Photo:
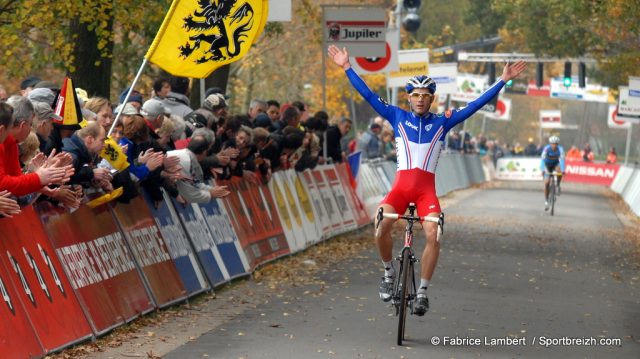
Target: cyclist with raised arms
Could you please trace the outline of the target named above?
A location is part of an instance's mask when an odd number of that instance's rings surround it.
[[[410,112],[388,104],[372,91],[367,86],[351,67],[348,52],[331,44],[328,49],[328,54],[338,66],[342,67],[353,86],[379,114],[390,122],[394,129],[397,153],[397,175],[392,188],[380,205],[384,212],[404,214],[409,203],[416,203],[419,216],[439,216],[441,210],[435,189],[435,175],[437,163],[448,131],[468,118],[497,95],[507,81],[516,77],[527,67],[523,60],[513,64],[507,63],[499,80],[475,100],[469,103],[466,108],[449,110],[441,114],[429,113],[436,89],[436,81],[425,75],[415,76],[408,81],[406,87],[409,97]],[[421,278],[413,313],[422,317],[428,310],[429,304],[426,292],[436,266],[440,249],[439,244],[436,240],[437,223],[427,222],[425,228],[427,243],[421,259]],[[379,290],[380,297],[385,302],[391,300],[395,271],[392,264],[392,247],[391,230],[394,220],[386,218],[381,221],[376,242],[385,270]]]
[[[549,205],[548,200],[549,196],[550,174],[557,170],[558,166],[563,175],[565,171],[565,152],[563,147],[559,144],[560,140],[558,136],[551,136],[549,139],[549,144],[546,145],[542,151],[540,169],[542,170],[545,187],[544,193],[545,197],[545,211],[549,210]],[[562,177],[557,175],[557,184],[558,196],[560,193],[560,185]]]

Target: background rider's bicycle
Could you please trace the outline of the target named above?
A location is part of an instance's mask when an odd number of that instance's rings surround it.
[[[415,216],[417,206],[413,203],[409,203],[409,215],[403,215],[388,213],[384,213],[381,207],[377,213],[376,232],[380,223],[383,218],[402,219],[407,221],[405,232],[404,246],[396,259],[399,263],[394,285],[391,302],[395,309],[395,313],[398,318],[397,344],[401,346],[405,336],[405,328],[407,309],[413,314],[413,306],[417,292],[414,265],[418,260],[415,256],[412,249],[413,239],[413,226],[415,222],[426,221],[438,223],[437,238],[439,242],[443,232],[444,222],[444,215],[442,212],[439,217],[419,217]]]

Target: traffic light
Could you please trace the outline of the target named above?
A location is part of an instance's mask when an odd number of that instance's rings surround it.
[[[491,62],[488,67],[488,71],[489,85],[492,85],[496,80],[496,70],[495,63]]]
[[[407,13],[403,19],[402,24],[405,30],[409,32],[416,32],[419,28],[421,24],[420,16],[418,14],[419,9],[421,5],[421,0],[403,0],[402,2],[403,6]]]
[[[536,65],[536,75],[535,80],[536,78],[536,84],[537,88],[542,88],[544,84],[544,78],[543,71],[544,71],[543,67],[543,63],[539,62]]]
[[[571,62],[566,61],[564,65],[564,72],[563,83],[565,87],[570,87],[572,83],[572,76],[571,78],[572,70],[572,66]]]
[[[579,87],[581,88],[585,88],[586,86],[586,66],[584,62],[580,62],[578,66],[578,73]]]

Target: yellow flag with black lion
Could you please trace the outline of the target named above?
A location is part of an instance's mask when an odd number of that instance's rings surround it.
[[[204,78],[223,65],[236,61],[244,56],[261,33],[267,20],[268,12],[268,0],[174,0],[145,58],[173,75],[196,78]]]

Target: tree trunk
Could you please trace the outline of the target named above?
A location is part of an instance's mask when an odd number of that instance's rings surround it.
[[[205,78],[205,89],[212,87],[219,87],[226,94],[226,89],[228,82],[229,72],[230,68],[230,64],[226,64],[213,72],[209,77]],[[200,83],[200,79],[193,79],[190,94],[190,102],[194,110],[201,107]]]
[[[91,31],[87,28],[87,24],[81,23],[78,19],[71,22],[70,33],[78,36],[72,40],[75,44],[74,53],[74,62],[75,72],[70,74],[75,86],[86,90],[89,96],[98,96],[110,98],[110,94],[112,65],[112,60],[101,56],[100,51],[97,47],[98,39],[95,31]],[[112,54],[114,44],[111,40],[107,45],[107,51]],[[113,19],[111,18],[108,31],[113,31]]]

